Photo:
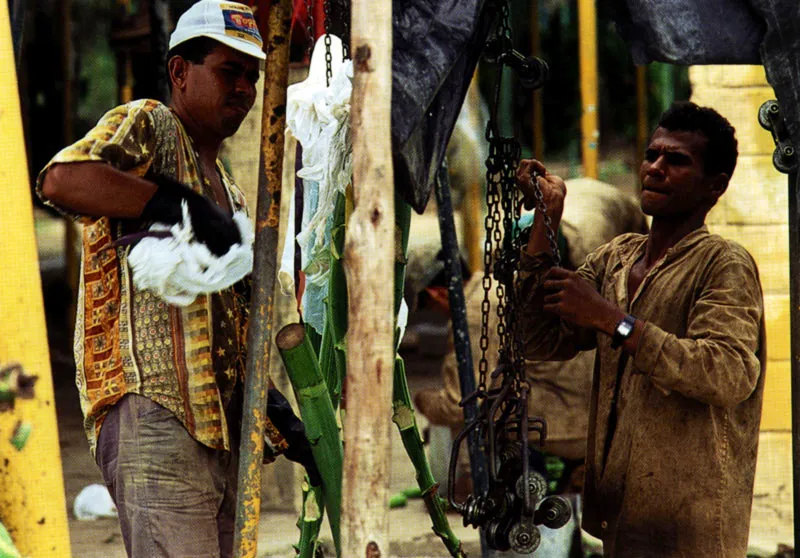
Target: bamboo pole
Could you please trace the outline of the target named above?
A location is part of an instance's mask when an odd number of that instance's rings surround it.
[[[0,518],[23,556],[63,558],[71,556],[55,407],[34,228],[33,211],[7,1],[0,3],[0,137],[0,180],[3,185],[4,200],[0,207],[0,220],[5,234],[0,235],[0,261],[4,264],[0,280],[0,365],[18,361],[28,374],[38,376],[33,399],[18,400],[13,411],[0,414]],[[26,443],[16,447],[12,442],[13,434],[30,431]]]
[[[596,13],[595,0],[578,0],[579,22],[579,63],[582,109],[581,125],[582,139],[582,153],[584,176],[592,178],[598,178],[598,153],[599,137],[597,108],[598,98],[597,48]]]
[[[252,300],[247,338],[248,345],[242,430],[238,471],[237,508],[234,538],[235,554],[240,558],[256,556],[261,497],[261,479],[272,332],[273,299],[277,267],[284,140],[286,93],[288,80],[289,40],[292,11],[292,0],[273,0],[271,4],[266,44],[265,80],[270,86],[265,88],[262,121],[261,156],[256,217]]]
[[[340,529],[341,489],[343,450],[333,405],[326,385],[322,375],[316,355],[303,325],[299,324],[290,324],[281,329],[276,338],[276,343],[295,391],[307,438],[311,445],[311,451],[322,479],[323,494],[335,545],[340,556]]]
[[[358,403],[348,405],[344,424],[345,458],[342,501],[342,552],[345,557],[389,556],[388,502],[389,498],[391,407],[395,348],[393,303],[395,251],[394,186],[390,135],[392,20],[391,0],[353,0],[352,5],[352,49],[354,68],[352,107],[354,210],[347,225],[344,262],[348,288],[349,308],[346,394],[348,401]]]

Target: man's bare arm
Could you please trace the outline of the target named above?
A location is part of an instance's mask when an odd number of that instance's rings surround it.
[[[156,184],[102,162],[58,163],[47,170],[42,183],[42,196],[55,205],[79,214],[97,217],[102,216],[114,218],[136,218],[140,216],[146,205],[158,188]]]

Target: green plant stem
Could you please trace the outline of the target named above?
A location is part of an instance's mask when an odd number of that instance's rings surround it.
[[[296,395],[307,437],[311,445],[311,450],[322,479],[322,484],[325,506],[328,512],[334,543],[339,555],[340,549],[339,537],[343,454],[343,448],[336,420],[335,413],[327,387],[322,377],[317,357],[302,325],[298,324],[291,324],[280,331],[276,339],[277,345]]]

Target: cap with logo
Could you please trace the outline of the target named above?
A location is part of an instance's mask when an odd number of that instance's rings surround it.
[[[169,41],[169,49],[196,37],[208,37],[246,54],[262,60],[266,58],[262,49],[263,42],[250,7],[239,3],[216,0],[201,0],[194,5],[181,15]]]

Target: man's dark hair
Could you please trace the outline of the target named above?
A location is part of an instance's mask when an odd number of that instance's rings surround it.
[[[658,126],[670,131],[681,131],[698,132],[704,135],[707,139],[706,153],[704,159],[704,171],[708,176],[724,173],[731,177],[736,165],[738,154],[735,130],[729,121],[712,108],[699,106],[693,102],[675,102],[660,118]]]
[[[201,36],[190,39],[179,44],[168,51],[166,59],[167,69],[167,74],[169,77],[169,71],[168,67],[169,61],[176,55],[193,64],[202,64],[207,56],[221,43],[206,36]],[[167,78],[171,92],[172,86],[171,79]]]

